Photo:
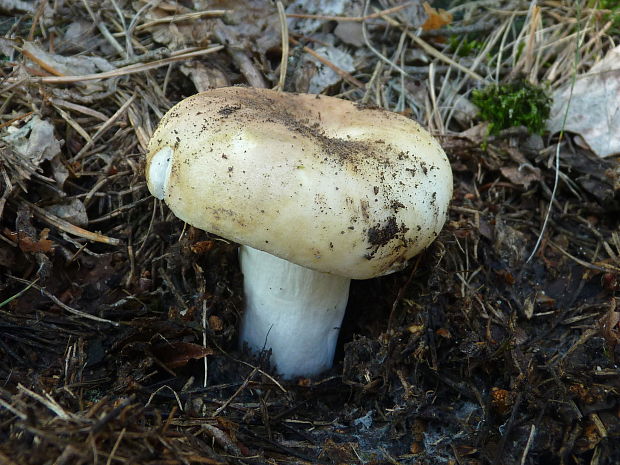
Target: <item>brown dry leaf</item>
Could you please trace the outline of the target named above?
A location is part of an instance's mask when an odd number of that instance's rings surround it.
[[[215,315],[211,315],[208,319],[210,329],[216,332],[220,331],[224,329],[224,324],[221,318]]]
[[[444,338],[449,339],[452,337],[450,332],[448,329],[444,328],[439,328],[436,332],[437,335]]]
[[[580,436],[575,443],[577,450],[586,451],[593,449],[597,446],[602,439],[600,432],[595,422],[594,423],[589,417],[585,422],[585,427],[583,428]]]
[[[489,123],[485,122],[476,125],[458,134],[458,136],[472,142],[473,144],[478,145],[482,143],[487,139],[489,132]]]
[[[556,300],[553,298],[543,293],[538,293],[536,297],[536,303],[539,305],[544,306],[548,308],[551,308],[555,306]]]
[[[18,246],[23,252],[30,253],[47,253],[53,251],[53,242],[47,238],[49,233],[49,228],[45,228],[40,232],[38,241],[23,232],[14,232],[5,228],[3,233],[13,241],[17,242]]]
[[[422,27],[424,31],[439,29],[444,26],[449,24],[452,22],[453,18],[452,14],[443,9],[436,10],[436,9],[430,6],[428,2],[424,2],[423,7],[428,17]]]
[[[410,447],[410,453],[414,455],[422,453],[424,451],[424,447],[422,442],[418,441],[413,441]]]
[[[215,242],[211,240],[208,240],[204,241],[200,241],[193,243],[195,244],[190,245],[190,250],[194,253],[198,255],[201,255],[206,253],[213,249],[215,246]]]
[[[515,396],[513,392],[497,387],[493,387],[491,390],[491,406],[501,415],[505,415],[509,413],[514,401]]]
[[[602,287],[606,290],[610,292],[614,292],[620,288],[620,276],[614,273],[605,273],[601,279]]]
[[[191,359],[201,359],[215,352],[211,349],[197,344],[181,342],[175,342],[156,346],[151,349],[154,356],[168,367],[171,369],[185,366]]]

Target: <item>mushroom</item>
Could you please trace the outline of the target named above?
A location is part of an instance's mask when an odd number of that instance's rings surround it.
[[[444,224],[452,191],[452,175],[448,159],[437,141],[414,121],[397,114],[335,98],[316,95],[283,93],[264,89],[233,87],[212,90],[189,97],[173,107],[162,119],[149,143],[146,167],[147,185],[154,196],[165,201],[177,217],[193,226],[241,244],[239,255],[243,274],[246,306],[242,321],[240,340],[255,351],[271,348],[274,366],[284,378],[316,375],[332,366],[339,329],[346,307],[351,279],[367,279],[398,271],[435,239]]]

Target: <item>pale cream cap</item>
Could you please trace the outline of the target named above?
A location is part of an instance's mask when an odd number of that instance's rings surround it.
[[[163,118],[150,141],[146,168],[148,187],[156,197],[163,198],[177,217],[196,227],[309,268],[355,279],[366,279],[396,271],[434,240],[443,226],[452,192],[452,173],[447,157],[436,140],[415,122],[403,116],[380,109],[364,107],[341,99],[315,95],[282,93],[263,89],[230,87],[216,89],[192,96],[175,105]]]

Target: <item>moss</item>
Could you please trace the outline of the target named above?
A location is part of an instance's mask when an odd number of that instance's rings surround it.
[[[545,128],[545,123],[549,116],[551,104],[551,100],[544,89],[533,85],[523,80],[519,80],[511,83],[499,85],[492,85],[480,90],[473,91],[472,100],[479,108],[479,115],[481,119],[490,123],[489,131],[493,134],[510,127],[525,126],[532,133],[541,134]]]
[[[450,49],[456,52],[458,56],[465,57],[479,52],[484,47],[484,43],[476,38],[472,38],[468,35],[462,36],[453,35],[449,37],[449,41]]]

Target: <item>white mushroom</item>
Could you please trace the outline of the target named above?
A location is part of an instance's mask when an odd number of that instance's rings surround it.
[[[149,189],[158,198],[163,199],[178,217],[192,225],[241,244],[240,256],[246,302],[240,338],[254,350],[271,349],[274,366],[285,377],[312,376],[332,366],[339,328],[347,303],[350,279],[366,279],[397,271],[433,241],[443,226],[452,192],[452,176],[449,162],[439,144],[415,122],[400,115],[326,96],[280,93],[269,90],[235,87],[216,89],[189,97],[172,108],[162,119],[149,144],[146,172]]]

